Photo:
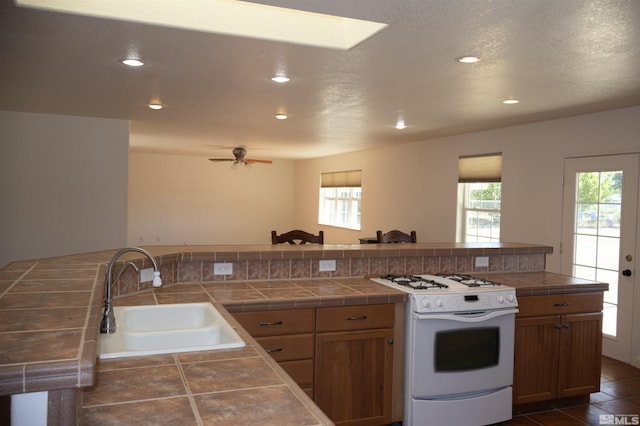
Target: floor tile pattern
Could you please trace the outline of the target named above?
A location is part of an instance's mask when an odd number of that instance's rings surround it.
[[[560,406],[544,411],[516,414],[511,421],[505,422],[503,426],[599,426],[606,423],[601,422],[601,415],[616,414],[632,414],[640,416],[640,369],[604,356],[602,358],[601,391],[590,395],[590,403],[572,406]],[[632,422],[632,418],[624,421]]]

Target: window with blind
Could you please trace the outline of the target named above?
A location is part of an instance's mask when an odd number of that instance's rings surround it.
[[[360,230],[361,204],[361,170],[353,170],[351,171],[345,171],[321,173],[320,195],[319,206],[319,224],[341,227],[352,229]]]
[[[460,156],[459,161],[458,198],[458,214],[457,229],[458,241],[467,242],[500,242],[501,206],[501,191],[502,157],[501,153],[476,156]]]

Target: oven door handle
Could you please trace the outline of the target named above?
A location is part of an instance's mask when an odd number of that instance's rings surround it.
[[[506,315],[511,315],[519,312],[517,308],[508,309],[495,311],[470,311],[466,313],[425,314],[414,313],[414,318],[420,320],[430,320],[434,319],[449,320],[461,322],[474,323],[480,322]]]

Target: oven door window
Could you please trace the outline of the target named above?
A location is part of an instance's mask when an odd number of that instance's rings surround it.
[[[483,327],[481,328],[470,328],[439,331],[435,333],[434,362],[436,372],[453,372],[483,369],[497,366],[499,362],[500,348],[500,327]]]

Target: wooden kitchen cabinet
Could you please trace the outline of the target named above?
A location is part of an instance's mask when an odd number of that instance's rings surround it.
[[[519,312],[516,317],[513,404],[522,404],[588,394],[599,391],[600,385],[601,352],[602,344],[602,293],[586,293],[519,297]]]
[[[309,396],[313,398],[315,323],[315,309],[290,309],[286,310],[258,311],[234,313],[233,315],[239,322],[289,375]]]
[[[364,305],[356,306],[318,308],[316,321],[317,331],[316,337],[314,395],[315,402],[337,425],[377,425],[391,423],[392,399],[394,316],[394,305]]]
[[[401,382],[394,382],[394,369],[399,377],[402,365],[397,351],[402,350],[401,334],[397,336],[396,316],[405,314],[402,308],[399,312],[394,304],[360,305],[318,308],[243,312],[232,313],[237,320],[336,424],[361,426],[387,424],[401,419]],[[393,343],[400,336],[400,345]]]

